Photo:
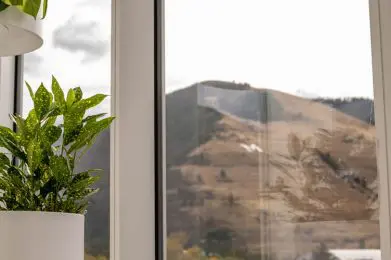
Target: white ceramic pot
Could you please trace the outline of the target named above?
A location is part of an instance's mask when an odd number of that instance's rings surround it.
[[[33,212],[13,211],[7,212],[0,212],[0,260],[84,260],[84,216],[76,214],[41,212]]]
[[[22,12],[15,7],[9,7],[5,10],[0,12],[0,56],[12,56],[24,54],[35,50],[41,47],[43,43],[41,28],[41,20],[39,17],[35,20],[33,17]]]

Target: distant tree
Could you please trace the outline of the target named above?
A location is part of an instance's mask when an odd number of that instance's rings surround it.
[[[282,190],[285,186],[285,183],[284,178],[283,178],[280,176],[279,175],[276,179],[275,186],[278,190]]]
[[[197,183],[200,184],[204,184],[204,182],[202,176],[199,174],[197,174]]]
[[[184,246],[187,242],[188,240],[188,236],[187,234],[183,232],[178,232],[180,233],[172,233],[168,235],[167,242],[166,241],[167,259],[170,260],[177,260],[181,259],[184,250]]]
[[[182,203],[180,204],[184,207],[189,207],[193,206],[196,202],[197,198],[197,194],[193,192],[190,188],[186,187],[179,187],[178,190],[178,197],[181,198]]]
[[[225,170],[223,169],[221,169],[219,175],[220,180],[227,180],[228,176],[227,178],[227,174]]]
[[[108,260],[108,258],[104,256],[95,256],[97,257],[85,254],[84,260]]]
[[[333,108],[338,109],[342,108],[342,112],[343,110],[344,105],[353,103],[358,102],[363,102],[367,103],[370,107],[369,111],[365,111],[365,113],[367,112],[370,114],[366,117],[368,118],[363,118],[359,117],[359,119],[363,120],[367,123],[373,125],[375,124],[374,113],[374,104],[373,99],[358,97],[355,97],[351,98],[318,98],[312,99],[312,101],[321,103],[329,106]]]
[[[193,246],[190,248],[188,248],[184,250],[183,257],[182,256],[181,260],[210,260],[205,254],[205,253],[202,248],[201,248],[197,246]],[[168,259],[166,260],[170,260],[172,259]]]
[[[231,208],[232,207],[236,204],[236,199],[232,192],[228,195],[228,204]]]
[[[250,260],[274,260],[278,259],[275,255],[274,253],[247,253],[245,258],[243,259]]]
[[[238,254],[238,252],[242,252],[246,247],[245,242],[239,236],[235,231],[229,228],[222,227],[218,227],[210,230],[206,233],[201,246],[207,255],[218,255],[224,257],[234,256]]]
[[[226,182],[231,182],[231,180],[228,175],[227,171],[225,169],[221,169],[217,178],[219,180],[217,181]]]
[[[359,248],[362,249],[366,249],[366,246],[365,239],[360,239],[359,242]]]
[[[327,247],[324,243],[321,243],[317,250],[315,250],[312,254],[312,260],[341,260],[333,254],[329,252],[328,248]]]

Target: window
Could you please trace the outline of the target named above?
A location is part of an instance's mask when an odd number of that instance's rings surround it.
[[[37,88],[40,82],[50,85],[51,75],[55,76],[65,89],[81,86],[86,97],[98,93],[110,94],[111,78],[111,0],[78,0],[76,1],[51,1],[47,18],[46,17],[43,30],[44,46],[38,51],[25,55],[24,60],[24,78],[32,87]],[[101,191],[91,198],[91,202],[86,217],[85,243],[86,247],[86,260],[98,260],[109,259],[110,247],[110,181],[110,133],[106,130],[97,140],[95,144],[83,158],[80,168],[99,168],[104,170],[97,185]],[[27,91],[23,92],[23,109],[24,113],[30,109],[32,104]],[[108,99],[104,104],[99,106],[99,113],[110,113],[110,100]]]
[[[376,135],[374,111],[369,9],[367,1],[249,1],[165,0],[166,136],[166,260],[217,258],[230,259],[323,259],[340,259],[351,258],[380,259],[379,196],[379,178],[376,154]]]

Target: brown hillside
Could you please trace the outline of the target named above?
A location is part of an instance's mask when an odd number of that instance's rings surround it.
[[[167,159],[169,163],[167,171],[167,191],[168,233],[183,232],[189,235],[187,246],[200,245],[209,231],[218,228],[231,228],[239,237],[233,247],[246,248],[252,252],[278,252],[282,258],[308,251],[323,242],[333,248],[355,248],[364,240],[367,248],[379,248],[377,212],[378,208],[374,127],[325,105],[277,91],[261,89],[204,89],[205,85],[197,85],[173,94],[167,100]],[[244,106],[251,107],[259,111],[239,109]],[[259,120],[253,119],[258,111]]]

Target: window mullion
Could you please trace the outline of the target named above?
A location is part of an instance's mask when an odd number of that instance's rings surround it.
[[[377,147],[377,153],[378,169],[380,189],[380,214],[379,212],[382,259],[391,259],[391,231],[390,227],[391,213],[391,200],[390,187],[391,183],[389,163],[391,160],[391,109],[391,23],[391,16],[389,15],[391,10],[391,3],[386,0],[370,0],[371,33],[372,43],[373,74],[374,82],[375,118],[376,123]]]

